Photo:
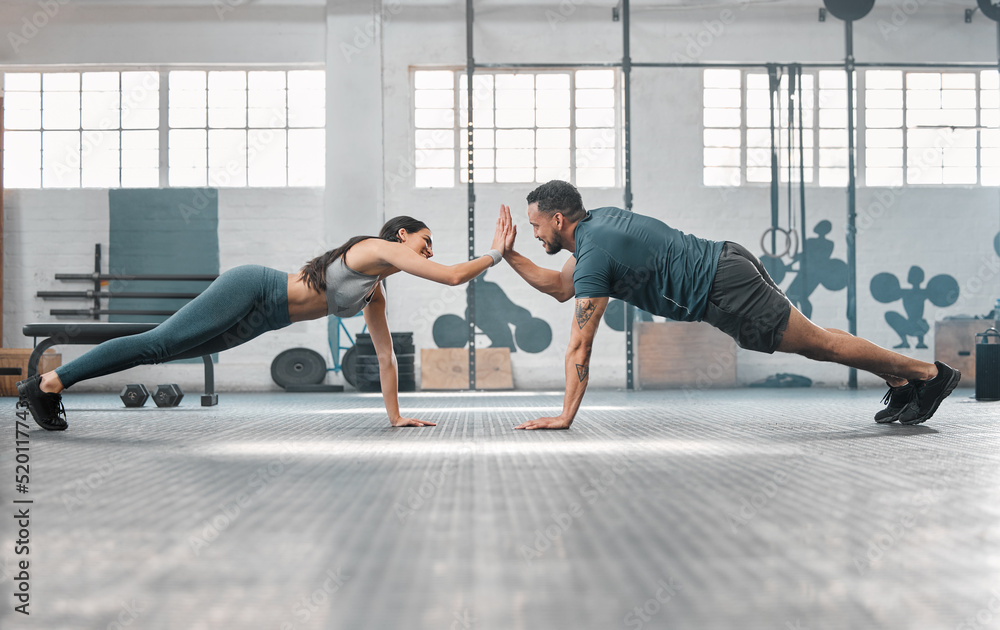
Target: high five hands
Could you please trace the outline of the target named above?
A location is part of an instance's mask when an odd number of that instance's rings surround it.
[[[512,221],[509,208],[505,206],[501,206],[501,211],[496,224],[496,229],[491,248],[499,251],[502,255],[507,253],[513,246],[516,229]]]
[[[498,226],[502,221],[506,227],[504,246],[500,251],[505,254],[513,250],[514,243],[516,236],[516,226],[512,220],[509,207],[505,205],[501,205],[500,211],[500,215],[498,219]]]

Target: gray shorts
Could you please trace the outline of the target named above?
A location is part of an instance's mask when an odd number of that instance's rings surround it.
[[[741,348],[773,354],[780,344],[789,320],[792,305],[770,277],[758,258],[745,248],[737,243],[726,241],[724,245],[709,295],[707,309],[702,319],[731,336]]]

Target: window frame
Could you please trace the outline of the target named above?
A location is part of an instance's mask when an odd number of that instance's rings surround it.
[[[41,75],[56,73],[77,73],[81,75],[88,72],[116,72],[120,75],[124,72],[155,72],[158,76],[158,90],[159,102],[157,127],[149,130],[158,133],[158,184],[147,188],[184,188],[188,185],[169,185],[169,134],[172,129],[204,129],[206,133],[206,187],[216,187],[238,189],[273,188],[321,188],[326,184],[304,185],[289,185],[288,131],[296,129],[323,129],[325,146],[326,116],[321,127],[291,127],[288,120],[287,73],[294,71],[326,71],[325,65],[320,63],[296,64],[265,65],[257,64],[238,65],[228,64],[147,64],[47,65],[41,66],[29,65],[0,68],[0,87],[8,74],[37,73]],[[280,71],[286,73],[285,126],[266,129],[283,129],[286,135],[285,154],[286,184],[279,186],[254,186],[248,183],[238,186],[212,184],[209,178],[207,132],[215,128],[208,126],[207,109],[205,128],[173,127],[169,126],[169,73],[174,71],[240,71],[248,73],[254,71]],[[41,172],[38,187],[22,188],[18,190],[68,190],[89,189],[93,190],[127,188],[121,185],[121,143],[119,140],[119,177],[117,186],[84,186],[82,179],[82,164],[80,181],[75,187],[45,187],[43,156],[39,164]],[[44,110],[45,92],[44,87],[40,87],[40,114],[43,119],[39,126],[40,144],[44,148]],[[329,94],[324,80],[324,109],[329,109]],[[76,130],[47,130],[52,131],[77,131],[82,135],[91,130],[82,128],[82,103],[80,128]],[[121,128],[121,109],[119,109],[119,128],[107,131],[131,131]],[[255,127],[249,127],[249,118],[245,130],[260,130]],[[77,93],[83,96],[82,84]],[[119,106],[123,97],[119,91]],[[5,131],[21,131],[13,128]],[[324,165],[327,157],[324,149]],[[84,146],[81,139],[81,153]],[[206,109],[208,104],[206,91]],[[226,128],[236,130],[243,128]]]
[[[983,183],[983,132],[993,130],[1000,135],[1000,127],[984,127],[982,101],[984,69],[979,67],[935,67],[919,68],[885,66],[876,68],[860,68],[855,71],[855,178],[856,186],[866,188],[982,188],[996,185]],[[940,129],[965,129],[976,132],[975,150],[976,154],[976,181],[968,183],[922,183],[909,181],[910,155],[907,76],[911,74],[972,74],[975,80],[975,125],[966,127],[942,125]],[[872,129],[898,129],[902,135],[902,183],[869,185],[867,180],[868,158],[867,151],[868,77],[869,71],[896,71],[901,73],[902,85],[901,123],[899,127],[876,127]],[[747,132],[747,74],[762,74],[759,68],[740,68],[740,128],[740,183],[731,185],[705,184],[704,171],[709,167],[704,164],[704,150],[710,147],[704,143],[704,131],[712,129],[730,129],[735,131],[737,127],[705,127],[704,112],[708,107],[702,103],[702,149],[703,153],[701,187],[706,188],[769,187],[771,182],[747,182],[748,155]],[[806,71],[814,77],[813,126],[805,132],[814,134],[812,167],[813,171],[812,181],[806,181],[805,186],[813,188],[837,188],[841,185],[823,185],[819,183],[819,153],[821,149],[818,135],[819,129],[820,96],[819,73],[825,68]],[[703,70],[702,75],[702,93],[711,88],[706,87]],[[779,181],[779,185],[786,185],[787,181]],[[798,184],[797,178],[791,183]]]
[[[574,67],[491,68],[473,73],[473,82],[476,76],[530,74],[536,77],[542,74],[569,76],[569,124],[565,127],[537,127],[519,127],[505,128],[496,126],[495,87],[493,107],[494,121],[492,127],[475,127],[475,129],[512,130],[567,129],[570,138],[569,153],[569,180],[579,187],[595,189],[623,188],[624,184],[623,84],[620,68],[597,68],[582,66]],[[468,186],[467,176],[464,182],[462,170],[467,170],[462,160],[462,152],[468,149],[467,129],[462,126],[462,112],[469,105],[462,97],[461,78],[467,75],[467,66],[450,65],[442,66],[420,66],[409,66],[409,154],[414,158],[414,170],[411,180],[414,190],[446,190]],[[416,126],[416,73],[424,71],[447,71],[453,73],[454,150],[453,183],[449,186],[417,186],[416,181],[416,172],[419,168],[418,151],[425,150],[417,147],[416,132],[422,128]],[[614,80],[613,85],[609,88],[614,98],[614,121],[611,127],[577,127],[576,85],[576,71],[597,70],[611,70]],[[576,134],[577,129],[610,129],[614,132],[614,145],[608,148],[614,152],[614,184],[610,186],[589,186],[577,184],[577,156],[578,148]],[[536,178],[528,182],[496,182],[495,177],[497,167],[494,159],[494,166],[486,167],[494,171],[494,182],[473,181],[475,186],[520,186],[537,182],[537,164],[531,168],[536,171]],[[497,150],[495,140],[492,150]],[[536,145],[532,150],[539,150]]]

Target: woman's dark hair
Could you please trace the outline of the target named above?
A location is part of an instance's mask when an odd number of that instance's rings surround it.
[[[387,221],[382,227],[377,237],[363,235],[353,237],[342,245],[311,260],[304,265],[300,272],[300,276],[309,288],[322,292],[326,290],[326,268],[337,259],[342,258],[353,245],[364,240],[372,238],[378,238],[389,241],[399,242],[398,231],[402,229],[411,234],[427,228],[426,223],[408,216],[398,216]]]
[[[586,218],[586,211],[583,205],[581,196],[577,189],[570,183],[559,180],[552,180],[533,190],[527,197],[527,204],[537,203],[539,211],[551,216],[556,212],[560,212],[569,222],[576,222]]]

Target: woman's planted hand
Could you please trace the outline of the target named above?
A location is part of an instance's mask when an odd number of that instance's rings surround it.
[[[418,419],[399,416],[395,418],[390,418],[391,425],[394,427],[409,427],[436,426],[436,423],[424,421]]]

